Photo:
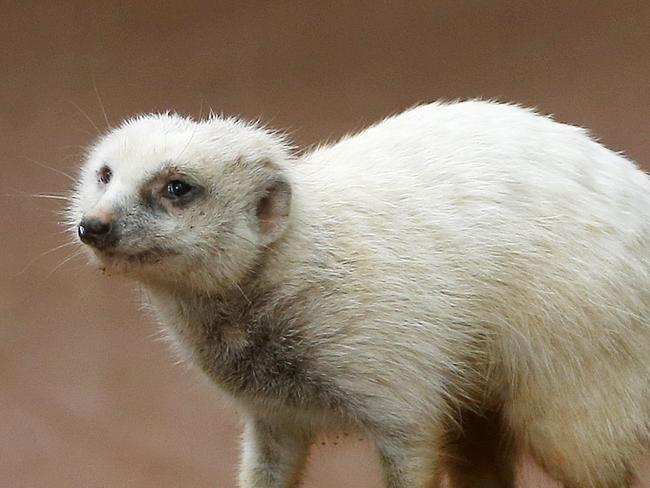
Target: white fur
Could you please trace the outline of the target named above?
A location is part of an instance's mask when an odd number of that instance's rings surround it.
[[[181,255],[134,270],[115,266],[146,284],[154,306],[188,357],[206,369],[192,325],[179,320],[174,288],[220,293],[238,284],[262,254],[267,258],[255,280],[274,289],[273,304],[285,304],[313,351],[313,367],[356,402],[347,412],[300,411],[306,420],[290,427],[279,411],[293,409],[261,394],[239,398],[250,417],[268,427],[249,431],[242,479],[243,487],[286,487],[295,482],[304,453],[303,437],[325,418],[329,424],[354,422],[374,436],[382,456],[387,487],[423,487],[432,480],[445,431],[459,420],[458,409],[497,405],[517,447],[528,451],[557,478],[574,487],[623,486],[630,481],[628,470],[647,450],[650,432],[650,179],[631,162],[596,143],[584,130],[559,123],[513,105],[470,101],[419,106],[336,143],[295,158],[282,138],[257,127],[218,118],[198,122],[167,115],[142,117],[107,135],[92,151],[80,182],[73,222],[92,209],[128,206],[147,175],[155,174],[164,160],[199,171],[241,213],[228,216],[214,201],[212,215],[180,214],[159,224],[160,239],[181,250]],[[253,214],[244,212],[258,171],[249,165],[231,180],[225,171],[236,161],[267,161],[291,183],[291,213],[269,251]],[[93,174],[107,160],[115,172],[115,183],[98,194]],[[268,458],[257,456],[270,445],[287,454],[274,468]],[[219,236],[218,221],[243,239]],[[205,242],[215,242],[223,253],[205,248]]]

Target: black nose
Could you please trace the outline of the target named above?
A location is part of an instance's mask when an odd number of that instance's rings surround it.
[[[114,244],[116,240],[113,230],[113,226],[111,222],[104,221],[97,218],[88,218],[82,220],[78,227],[78,235],[83,243],[102,249],[106,248]]]

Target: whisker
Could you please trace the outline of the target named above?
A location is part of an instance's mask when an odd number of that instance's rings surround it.
[[[73,200],[69,197],[62,195],[39,194],[31,194],[33,195],[28,195],[37,198],[45,198],[61,200],[67,201],[71,201]]]
[[[61,200],[71,202],[74,200],[69,197],[61,195],[39,194],[6,194],[3,196],[10,197],[16,197],[39,198]]]
[[[61,262],[54,268],[52,270],[46,277],[45,279],[48,279],[52,274],[74,258],[78,257],[84,253],[84,249],[79,249],[71,255],[66,258]]]
[[[74,102],[70,100],[66,100],[66,102],[74,106],[86,119],[95,129],[97,132],[97,134],[101,134],[101,130],[98,127],[85,111],[78,105]]]
[[[75,128],[76,131],[84,134],[92,138],[96,137],[96,134],[94,134],[84,129],[79,128]]]
[[[73,177],[69,174],[59,169],[50,166],[42,162],[28,157],[22,156],[22,159],[24,159],[45,169],[47,169],[54,172],[66,177],[70,180],[72,181],[76,181],[74,177]]]
[[[204,101],[206,100],[201,99],[200,106],[198,121],[199,122],[203,121],[202,120],[203,111]]]
[[[23,274],[26,270],[30,268],[30,266],[40,259],[56,251],[69,246],[76,245],[76,242],[67,242],[46,251],[40,254],[29,261],[22,270],[14,276],[19,276]]]
[[[47,209],[48,212],[52,215],[57,217],[64,217],[69,213],[70,209],[70,204],[66,204],[62,207],[51,209]],[[60,221],[56,223],[60,225]]]
[[[194,128],[191,135],[187,142],[183,148],[177,155],[175,159],[179,159],[180,157],[190,145],[194,137],[199,126],[198,127],[198,123]]]
[[[201,119],[203,112],[203,101],[201,101],[199,117],[198,122],[196,123],[191,135],[186,144],[180,152],[176,157],[175,159],[178,159],[185,151],[188,148],[192,141],[199,127]]]
[[[93,87],[103,114],[104,119],[106,124],[106,128],[110,130],[110,123],[108,119],[105,107],[99,93],[94,75],[92,77]]]

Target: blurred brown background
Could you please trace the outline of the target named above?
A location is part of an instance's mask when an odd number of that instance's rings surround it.
[[[235,480],[239,426],[235,410],[198,374],[179,364],[157,338],[156,325],[140,311],[137,295],[129,284],[101,277],[79,257],[66,260],[76,248],[69,246],[47,253],[67,240],[56,214],[64,202],[26,196],[39,193],[60,194],[70,188],[70,180],[29,160],[75,174],[84,147],[105,127],[99,96],[112,125],[132,113],[170,109],[197,116],[211,109],[263,120],[287,130],[301,146],[331,139],[416,103],[441,98],[490,97],[533,105],[561,120],[588,127],[607,145],[650,167],[650,4],[646,1],[565,1],[527,2],[485,1],[303,2],[67,2],[2,3],[0,43],[0,250],[0,487],[233,487]],[[375,456],[365,441],[354,438],[342,444],[327,440],[314,447],[305,487],[379,487]],[[523,486],[547,486],[537,474],[524,475]],[[650,487],[648,468],[643,486]]]

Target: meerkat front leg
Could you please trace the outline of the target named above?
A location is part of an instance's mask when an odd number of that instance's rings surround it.
[[[428,437],[423,438],[421,432],[411,434],[403,434],[396,436],[383,436],[375,438],[379,454],[385,488],[437,488],[437,470],[436,439]]]
[[[300,478],[307,456],[310,443],[311,435],[306,432],[284,424],[277,424],[263,419],[255,418],[248,421],[245,428],[242,445],[242,464],[239,478],[240,488],[294,488],[299,486]]]

